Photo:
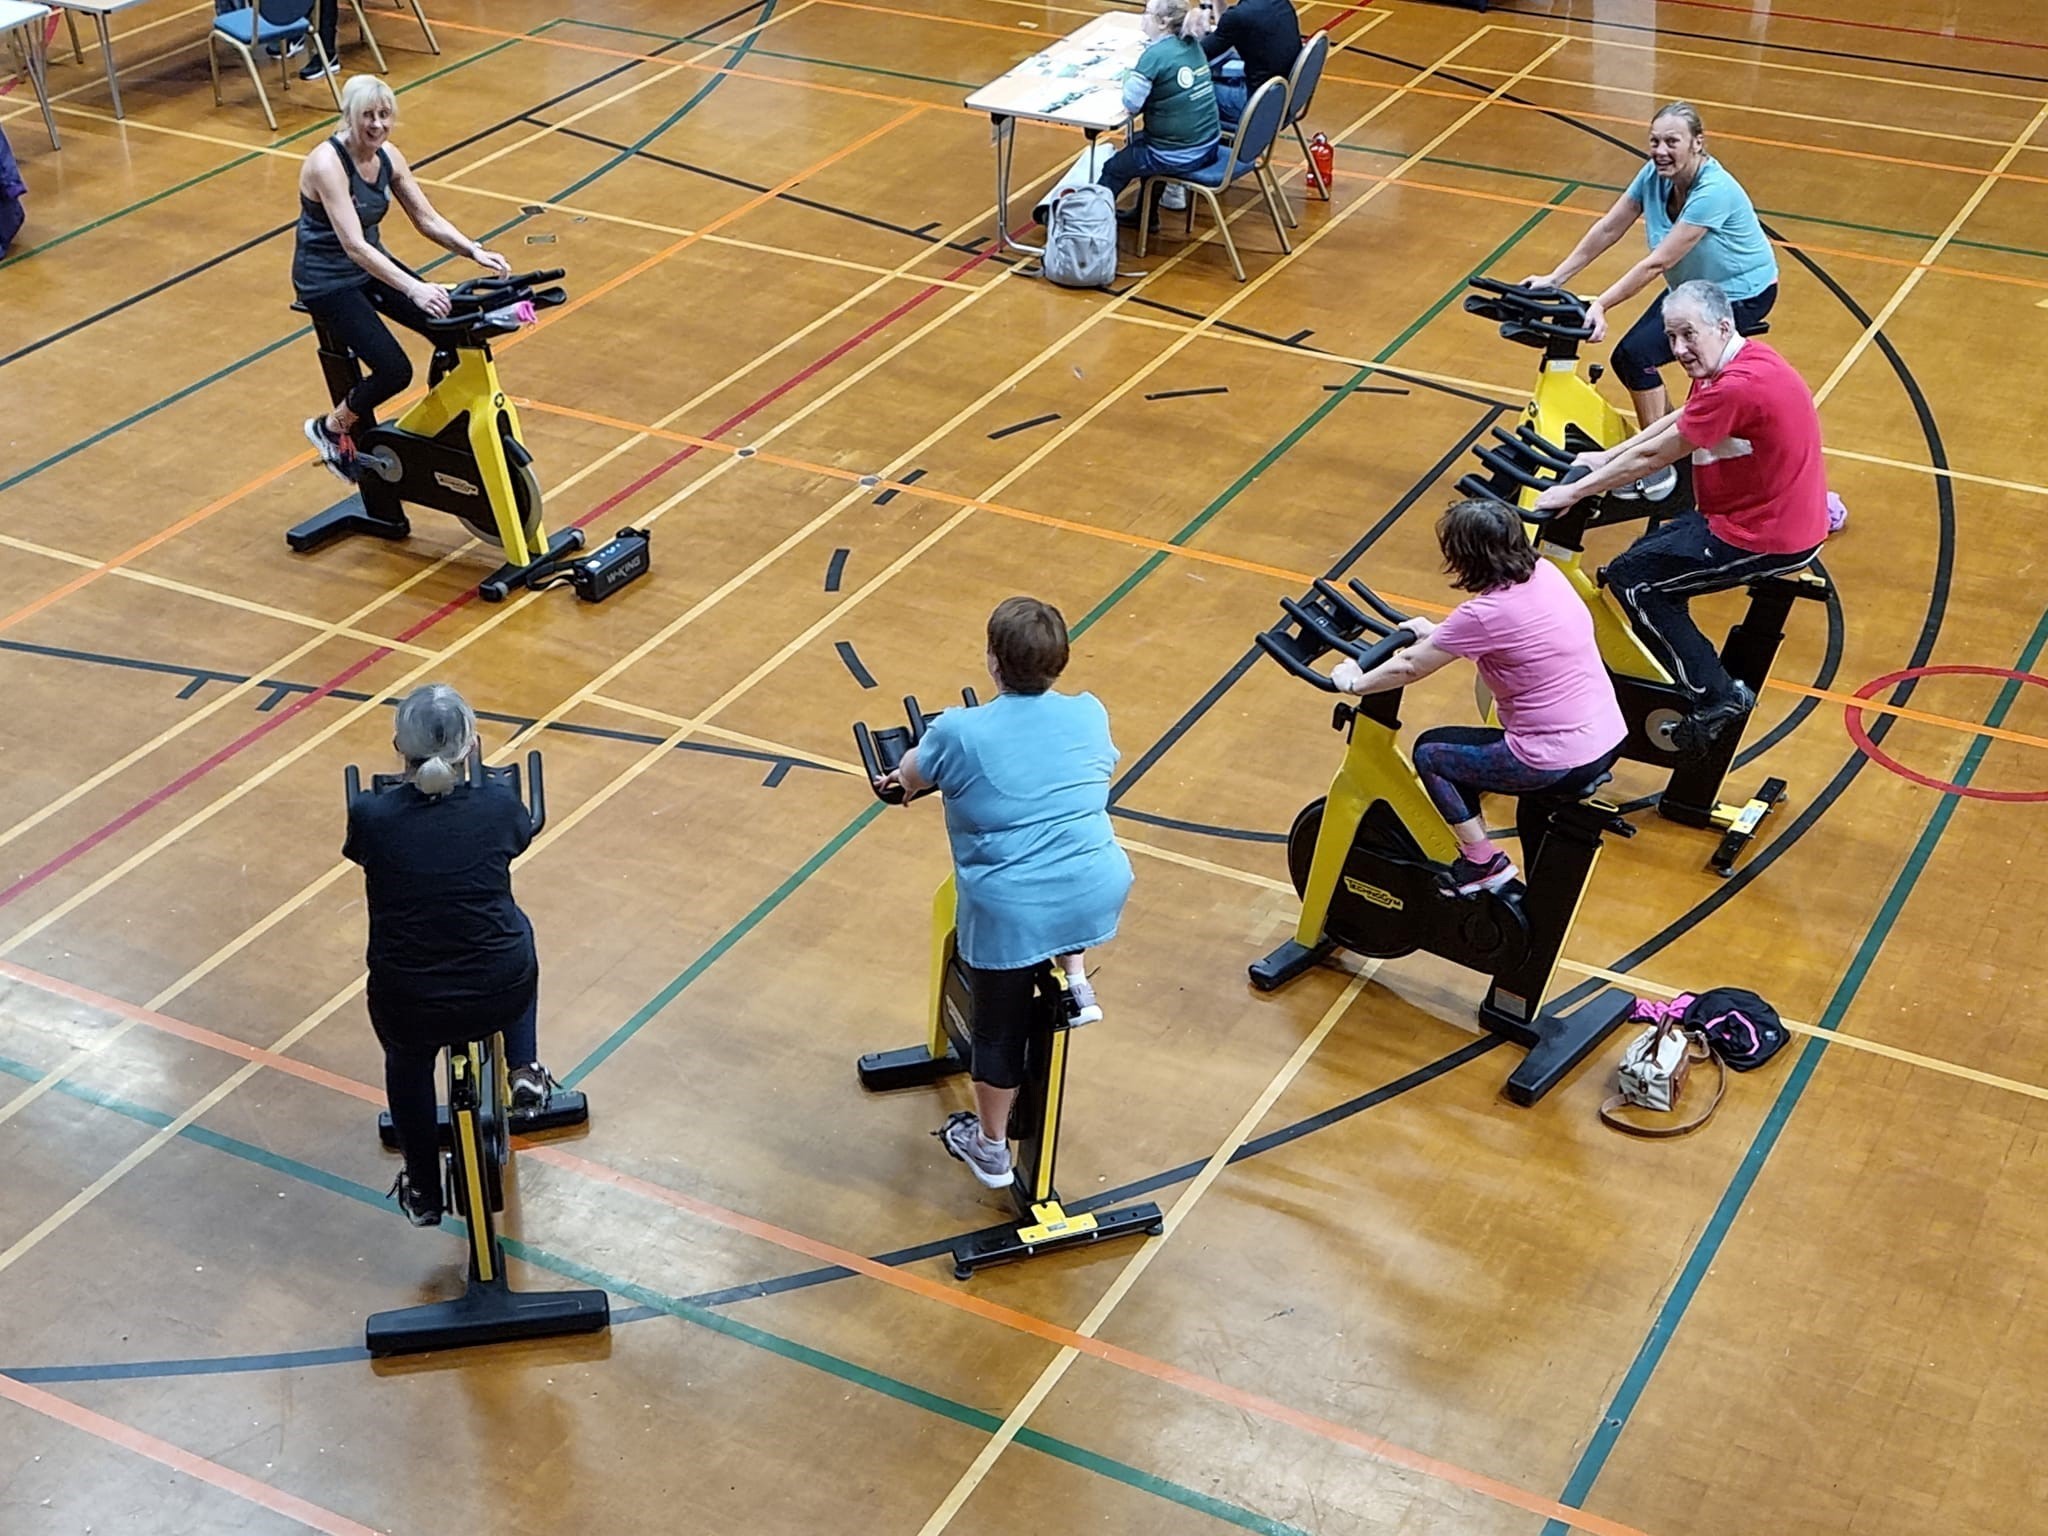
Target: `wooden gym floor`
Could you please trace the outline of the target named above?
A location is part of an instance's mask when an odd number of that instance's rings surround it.
[[[523,266],[565,265],[575,302],[501,351],[558,525],[654,526],[655,574],[610,604],[468,598],[490,558],[430,513],[410,543],[289,555],[281,529],[335,499],[297,432],[321,396],[312,344],[285,306],[295,164],[327,125],[325,92],[296,85],[268,139],[244,78],[213,108],[201,56],[207,6],[165,4],[123,17],[125,125],[110,118],[98,56],[53,63],[65,149],[51,153],[23,87],[0,103],[32,193],[23,246],[0,270],[0,750],[0,1527],[11,1532],[1202,1532],[1999,1534],[2040,1528],[2048,1309],[2048,1056],[2037,861],[2046,859],[2042,404],[2028,367],[2048,343],[2048,29],[2029,0],[1510,5],[1485,15],[1412,3],[1308,7],[1340,42],[1312,121],[1341,145],[1335,204],[1308,201],[1291,259],[1240,194],[1241,287],[1204,225],[1111,295],[1055,291],[989,256],[989,135],[960,98],[1090,12],[1017,0],[446,1],[432,58],[408,12],[373,11],[403,106],[398,135],[442,209]],[[1568,950],[1575,983],[1621,974],[1639,991],[1745,983],[1775,1000],[1799,1035],[1692,1140],[1626,1143],[1594,1121],[1617,1045],[1533,1111],[1498,1097],[1511,1057],[1474,1034],[1475,978],[1415,957],[1254,997],[1242,969],[1291,925],[1279,836],[1336,763],[1326,700],[1251,657],[1250,638],[1313,573],[1355,574],[1417,606],[1444,602],[1429,527],[1470,442],[1526,396],[1532,359],[1458,307],[1467,274],[1547,267],[1631,174],[1649,107],[1688,96],[1782,245],[1774,341],[1816,388],[1849,527],[1825,554],[1840,603],[1797,613],[1736,791],[1778,774],[1793,790],[1732,881],[1704,869],[1712,839],[1648,816],[1602,863]],[[947,865],[937,810],[883,815],[850,767],[849,725],[978,681],[985,612],[1018,589],[1057,600],[1079,633],[1070,681],[1107,701],[1124,758],[1115,804],[1139,874],[1122,939],[1099,959],[1108,1021],[1078,1037],[1062,1181],[1073,1198],[1145,1189],[1172,1211],[1166,1237],[953,1280],[937,1250],[999,1214],[926,1135],[963,1091],[864,1099],[851,1059],[919,1034],[928,895]],[[518,876],[545,955],[544,1055],[593,1098],[590,1135],[524,1155],[513,1223],[523,1285],[604,1284],[617,1300],[609,1339],[372,1368],[358,1349],[364,1313],[445,1291],[462,1249],[399,1222],[369,1124],[379,1067],[360,1002],[360,884],[338,857],[342,765],[386,762],[390,694],[435,677],[488,710],[491,749],[546,748],[554,821]],[[1413,691],[1409,728],[1471,718],[1460,680]],[[1056,171],[1076,141],[1025,131],[1019,181]]]

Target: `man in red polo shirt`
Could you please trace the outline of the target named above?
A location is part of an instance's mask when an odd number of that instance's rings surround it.
[[[1790,364],[1769,345],[1738,336],[1727,295],[1712,282],[1693,281],[1675,288],[1665,300],[1665,328],[1675,357],[1695,383],[1686,404],[1613,449],[1578,456],[1592,473],[1542,492],[1536,508],[1552,511],[1632,483],[1691,455],[1696,509],[1645,534],[1606,568],[1605,581],[1643,641],[1694,699],[1694,708],[1672,733],[1675,746],[1695,751],[1754,707],[1754,695],[1724,670],[1715,647],[1690,620],[1689,598],[1800,570],[1812,560],[1828,533],[1827,491],[1817,413],[1810,391]]]

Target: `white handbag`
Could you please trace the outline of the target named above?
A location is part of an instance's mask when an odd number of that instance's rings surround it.
[[[1664,1138],[1684,1135],[1704,1125],[1713,1115],[1725,1091],[1726,1076],[1719,1061],[1703,1040],[1692,1040],[1676,1018],[1648,1027],[1627,1046],[1617,1070],[1618,1092],[1607,1099],[1600,1108],[1601,1120],[1616,1129],[1639,1137]],[[1615,1112],[1628,1105],[1667,1113],[1677,1107],[1694,1063],[1712,1061],[1717,1073],[1716,1091],[1704,1111],[1691,1120],[1676,1125],[1654,1127],[1622,1118]]]

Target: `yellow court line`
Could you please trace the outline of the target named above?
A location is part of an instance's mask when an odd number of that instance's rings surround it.
[[[33,813],[0,832],[0,846],[13,841],[216,714],[261,689],[264,677],[275,677],[343,632],[353,632],[355,623],[436,574],[460,555],[458,550],[434,562],[362,606],[324,632],[306,640],[249,677],[248,681],[231,687],[156,736],[109,763]],[[15,1112],[15,1105],[0,1106],[0,1124]]]
[[[865,770],[858,765],[771,740],[705,723],[700,720],[695,723],[698,733],[734,744],[827,768],[848,775],[865,779]],[[674,727],[692,723],[688,717],[592,692],[582,702]]]
[[[2048,118],[2048,103],[2044,103],[2022,135],[2007,148],[1994,168],[1985,174],[1953,219],[1868,325],[1821,387],[1814,392],[1816,407],[1823,405],[1884,326],[1999,181],[2008,166]]]
[[[117,568],[112,574],[139,583],[297,626],[418,655],[432,654],[426,648],[350,627],[335,628],[328,621],[130,567]],[[0,545],[76,567],[96,569],[101,562],[92,558],[9,535],[0,535]]]
[[[722,44],[710,45],[688,58],[669,63],[644,55],[631,55],[651,64],[663,63],[665,67],[643,80],[482,157],[448,174],[448,184],[622,101],[632,95],[686,71],[730,46],[756,36],[803,13],[820,0],[800,0],[788,10],[739,32]],[[583,45],[566,44],[563,40],[519,34],[505,34],[519,41],[579,49],[583,51],[612,53],[617,50],[586,49]],[[456,31],[491,31],[495,30],[444,23]]]
[[[251,789],[271,778],[379,705],[382,695],[373,695],[324,729],[265,764],[252,777],[210,803],[0,942],[0,955],[10,954],[25,941],[55,924]],[[773,199],[820,168],[837,162],[920,115],[924,109],[915,108],[839,147],[819,163],[799,171],[714,221],[707,229],[730,222]],[[680,242],[616,275],[560,309],[563,316],[688,246]],[[525,604],[509,601],[438,654],[442,660],[480,639]],[[390,686],[391,695],[413,683],[436,663],[430,658]],[[527,589],[518,595],[523,599],[539,596]]]
[[[1943,1075],[2035,1099],[2048,1100],[2048,1086],[1994,1074],[1967,1065],[1914,1052],[1863,1037],[1783,1017],[1787,1030]],[[1298,915],[1299,892],[1290,883],[1119,835],[1118,844],[1131,852],[1288,897]],[[1681,991],[1637,974],[1613,970],[1561,957],[1558,968],[1591,978],[1603,980],[1642,996],[1677,997]]]
[[[582,219],[640,229],[673,237],[695,237],[703,242],[820,265],[874,274],[891,271],[878,265],[677,226],[567,203],[538,200],[530,196],[429,177],[414,177],[423,186],[521,206],[536,206]],[[136,120],[117,120],[96,109],[67,106],[61,109],[69,114],[112,125],[132,127],[153,133],[295,161],[305,158],[300,151],[250,145],[222,136]],[[906,273],[903,280],[965,289],[972,286],[941,278],[921,278]]]
[[[1075,1331],[1083,1339],[1094,1339],[1127,1296],[1281,1096],[1302,1071],[1361,992],[1378,961],[1372,961],[1349,981],[1307,1036],[1269,1082],[1165,1215],[1162,1236],[1142,1243]],[[1073,1344],[1063,1344],[921,1528],[918,1536],[941,1536],[1013,1441],[1082,1354]]]
[[[2004,149],[2009,140],[1906,125],[1901,123],[1843,118],[1796,110],[1771,108],[1751,102],[1723,101],[1694,95],[1687,98],[1697,107],[1854,129],[1871,133],[1886,133]],[[1625,96],[1660,102],[1671,99],[1667,93],[1592,80],[1531,74],[1526,81],[1589,91],[1597,94]],[[1508,72],[1494,67],[1466,66],[1466,72],[1476,75],[1500,75]],[[2014,98],[2029,103],[2038,103],[2041,98]]]
[[[1994,1074],[1949,1061],[1920,1054],[1873,1039],[1824,1028],[1780,1015],[1780,1022],[1790,1032],[1976,1084],[2048,1102],[2048,1087]],[[1668,999],[1682,995],[1682,991],[1631,973],[1621,972],[1560,958],[1559,968],[1620,986],[1639,996],[1654,995]]]
[[[2041,96],[1795,64],[1768,58],[1752,59],[1701,50],[1680,48],[1662,43],[1637,43],[1591,33],[1569,33],[1570,40],[1595,46],[1658,54],[1657,56],[1706,60],[1751,70],[1766,69],[1823,76],[1835,80],[1847,80],[2037,104],[2044,100]],[[1495,26],[1499,32],[1548,38],[1560,35],[1555,31],[1500,23]],[[1753,46],[1732,38],[1723,40],[1735,46]],[[1902,60],[1904,67],[1921,67]]]
[[[1,845],[24,832],[253,689],[254,681],[225,695],[80,784],[53,803],[0,836]],[[748,360],[693,396],[663,420],[670,420],[706,403],[881,289],[880,279],[864,287],[767,350]],[[344,619],[343,625],[351,625],[480,546],[475,539],[467,539],[432,564]],[[646,440],[637,436],[618,443],[547,491],[543,502],[550,502]],[[263,675],[276,675],[315,647],[320,642],[311,642],[270,662]],[[954,228],[946,237],[949,242],[987,219],[986,211]],[[929,250],[907,257],[896,271],[905,271],[929,257]],[[1056,166],[1038,180],[1049,179],[1059,171]],[[1032,181],[1020,190],[1028,193],[1038,182]],[[0,1108],[0,1123],[12,1111]],[[651,514],[658,517],[673,500]]]
[[[231,790],[157,839],[148,847],[76,894],[65,903],[0,946],[0,955],[5,955],[26,938],[30,932],[46,927],[102,889],[180,838],[188,831],[211,817],[227,804],[237,800],[248,790],[267,780],[330,736],[346,728],[370,708],[375,708],[378,700],[374,698],[347,713],[339,720],[278,760],[274,761],[241,785]],[[928,436],[926,440],[912,447],[893,461],[889,467],[892,473],[901,466],[914,462],[915,458],[955,429],[961,423],[983,408],[990,401],[1002,394],[1030,371],[1071,343],[1073,339],[1094,325],[1115,306],[1120,305],[1152,279],[1169,270],[1200,248],[1213,235],[1212,231],[1205,231],[1202,239],[1190,244],[1112,301],[1110,306],[1099,307],[1091,310],[1088,316],[1073,327],[1058,341],[1044,349],[1038,358],[1020,368],[1009,378],[992,387],[980,400],[971,402],[950,421]],[[159,1008],[252,942],[313,898],[317,893],[342,875],[348,868],[346,861],[340,861],[325,874],[315,879],[296,896],[273,910],[241,935],[225,944],[150,1001],[145,1006],[151,1009]],[[992,288],[997,286],[1017,269],[1007,267],[1004,273],[994,282],[987,284],[964,296],[946,311],[899,342],[881,357],[875,359],[817,398],[791,418],[770,431],[761,440],[765,440],[794,425],[813,410],[821,408],[841,392],[852,387],[900,352],[943,324],[953,315],[973,305]],[[687,727],[677,731],[647,754],[637,763],[598,791],[596,796],[580,805],[565,818],[557,819],[535,844],[535,850],[552,844],[553,840],[569,831],[598,805],[616,793],[658,761],[663,759],[690,733]],[[73,1057],[48,1073],[36,1083],[24,1090],[5,1106],[0,1106],[0,1122],[4,1122],[42,1094],[47,1092],[91,1055],[109,1045],[123,1034],[130,1024],[125,1023],[98,1040],[93,1046],[74,1053]],[[525,600],[530,600],[539,594],[523,592],[501,607],[500,612],[487,619],[441,652],[443,659],[459,651],[523,608]],[[1063,429],[1053,442],[1030,457],[1011,474],[1002,478],[987,494],[993,495],[1012,480],[1025,472],[1056,445],[1070,435],[1070,430],[1077,430],[1089,417],[1071,424],[1071,429]],[[691,486],[671,497],[647,517],[641,518],[644,523],[680,501],[698,485],[706,483],[721,471],[742,461],[734,457],[723,461]],[[1373,194],[1368,193],[1366,197],[1340,211],[1329,221],[1302,242],[1302,250],[1332,229],[1348,215],[1369,200]],[[815,171],[814,167],[801,172],[764,194],[758,199],[725,216],[720,222],[734,218],[760,202],[771,198]],[[1256,291],[1277,271],[1277,267],[1264,273],[1254,282],[1246,286],[1210,318],[1217,318]],[[866,497],[866,487],[857,487],[825,513],[822,518],[813,520],[816,526],[821,526],[845,507]],[[800,530],[758,562],[763,568],[786,548],[793,548],[809,536],[807,530]],[[331,1001],[319,1016],[323,1018],[361,987],[364,977],[359,977]],[[1347,133],[1355,130],[1372,117],[1392,104],[1399,97],[1388,97],[1342,131]],[[842,157],[872,139],[887,131],[892,124],[877,130],[834,153],[827,163]],[[616,665],[578,691],[578,697],[586,696],[624,669]],[[672,634],[709,605],[705,602],[701,602],[667,628],[667,633]],[[871,582],[836,611],[842,612],[878,586],[880,582]],[[502,751],[509,754],[522,744],[534,732],[528,731],[518,735]],[[393,693],[427,670],[423,667],[393,685],[384,693]],[[729,582],[721,590],[721,594],[739,588],[748,577],[742,576]],[[970,515],[964,509],[945,524],[943,529],[948,530]],[[534,724],[535,732],[560,716],[559,709]],[[1151,371],[1149,367],[1125,383],[1123,390],[1127,391]],[[1476,115],[1485,106],[1483,102],[1468,111],[1460,120],[1460,124]],[[737,694],[736,690],[728,693],[726,699],[703,713],[707,717]],[[1247,203],[1230,215],[1233,219],[1248,213],[1255,204]],[[1445,56],[1446,61],[1476,39],[1469,38]],[[1433,65],[1415,78],[1419,81],[1426,78],[1439,66]],[[920,544],[916,552],[920,553],[937,540],[928,539]],[[630,276],[635,269],[629,269],[628,273],[610,280],[610,284],[615,284]],[[919,252],[907,261],[921,261],[928,256],[929,252]],[[914,111],[895,121],[901,122],[919,114]],[[1298,168],[1283,174],[1289,178],[1299,173]],[[761,669],[757,669],[754,680],[766,674]],[[1176,341],[1175,348],[1168,348],[1169,353],[1185,343]],[[309,1028],[314,1020],[301,1027]],[[1000,216],[1003,210],[994,210]],[[1456,125],[1446,133],[1455,131]]]

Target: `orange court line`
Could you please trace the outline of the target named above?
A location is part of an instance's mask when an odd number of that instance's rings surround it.
[[[1913,168],[1959,173],[1981,178],[1992,174],[2005,181],[2048,185],[2048,177],[2010,171],[1994,172],[1985,167],[1960,165],[1782,139],[1742,134],[1715,128],[1711,138]],[[1543,103],[1514,101],[1501,97],[1490,104],[1499,109],[1543,113],[1565,113],[1591,121],[1643,128],[1644,119]],[[1471,91],[1434,90],[1426,87],[1411,87],[1404,93],[1411,96],[1433,97],[1470,104],[1474,98]],[[1394,84],[1327,72],[1325,79],[1386,91],[1398,89]],[[1601,89],[1595,82],[1550,82],[1590,90]],[[1474,73],[1508,74],[1512,72],[1469,66]],[[817,0],[817,3],[846,4],[851,0]]]
[[[1648,1536],[1638,1529],[1563,1505],[1503,1481],[1099,1339],[960,1289],[657,1184],[552,1146],[518,1137],[513,1144],[536,1160],[685,1212],[714,1225],[821,1262],[842,1267],[907,1293],[1094,1358],[1306,1433],[1355,1448],[1376,1459],[1601,1536]],[[338,1536],[372,1536],[362,1527],[88,1411],[0,1374],[0,1393],[71,1424],[75,1413],[105,1427],[77,1426]],[[0,959],[1,976],[371,1102],[383,1102],[383,1095],[372,1087],[204,1028]],[[47,1407],[15,1392],[50,1401]]]
[[[961,495],[916,482],[877,478],[873,488],[989,512],[1006,517],[1257,575],[1274,577],[1304,588],[1315,579],[1311,574],[1149,538],[1144,536]],[[1771,677],[1764,686],[1872,713],[1885,714],[2026,746],[2048,748],[2048,739],[1986,724],[1975,723]],[[603,414],[515,395],[515,402],[522,408],[736,455],[743,447],[668,429],[662,429]],[[759,461],[818,476],[854,482],[867,478],[857,471],[759,450],[750,456]],[[1397,606],[1440,616],[1451,611],[1442,604],[1384,590],[1379,594]]]
[[[915,104],[935,110],[979,117],[963,106],[939,102],[923,102],[918,99],[794,77],[766,73],[702,62],[697,59],[676,59],[549,36],[539,36],[478,25],[436,19],[435,24],[453,31],[468,32],[537,45],[643,62],[667,68],[682,68],[898,105]],[[725,45],[705,43],[706,51]]]
[[[238,1498],[330,1536],[379,1536],[373,1528],[338,1514],[57,1395],[0,1373],[0,1398],[229,1493]]]
[[[932,108],[914,103],[909,110],[744,202],[697,230],[550,312],[534,326],[497,342],[496,351],[503,352],[566,318],[570,314],[754,210]],[[316,455],[308,449],[114,556],[0,618],[1,633],[233,505],[296,468],[312,462]],[[418,388],[397,402],[401,406],[427,393]]]
[[[1301,582],[1309,579],[1301,573],[1228,555],[1176,545],[1135,534],[978,499],[921,484],[876,477],[873,488],[879,491],[891,490],[953,506],[988,511],[1001,516],[1067,531],[1085,534],[1157,552],[1171,554],[1248,573]],[[527,409],[734,455],[746,451],[745,445],[698,437],[691,434],[635,423],[618,417],[514,395],[515,404]],[[816,463],[768,451],[755,450],[747,455],[757,461],[856,484],[868,478],[856,470]],[[1390,593],[1391,601],[1409,601]]]

